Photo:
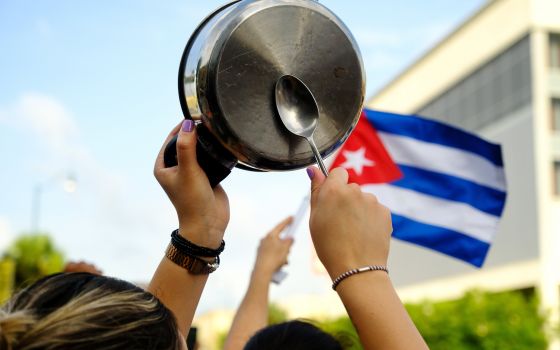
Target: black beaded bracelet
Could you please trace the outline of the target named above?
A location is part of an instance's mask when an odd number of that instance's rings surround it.
[[[371,271],[384,271],[389,274],[388,268],[386,266],[380,265],[368,265],[370,266],[360,267],[362,268],[353,269],[343,273],[334,280],[332,285],[332,289],[336,291],[336,287],[345,279],[350,276],[364,272]]]
[[[199,246],[179,235],[179,230],[177,229],[172,232],[171,237],[171,244],[184,254],[192,256],[205,257],[218,257],[220,253],[222,253],[225,247],[225,242],[223,239],[220,245],[217,249],[213,249],[205,247]]]

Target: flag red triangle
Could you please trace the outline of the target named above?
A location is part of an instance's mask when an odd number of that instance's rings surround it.
[[[361,185],[371,183],[385,183],[397,180],[402,177],[402,173],[398,167],[394,162],[385,148],[374,127],[366,117],[363,112],[354,130],[337,155],[330,169],[338,167],[343,167],[348,170],[350,183],[356,183]]]

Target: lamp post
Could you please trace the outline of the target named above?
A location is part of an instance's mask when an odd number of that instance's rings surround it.
[[[53,177],[47,181],[42,183],[37,183],[33,188],[32,198],[31,217],[31,232],[36,233],[39,229],[39,223],[41,208],[41,202],[42,194],[45,188],[62,179],[59,175]],[[75,175],[69,172],[62,180],[64,192],[72,193],[76,191],[77,185],[77,181]]]

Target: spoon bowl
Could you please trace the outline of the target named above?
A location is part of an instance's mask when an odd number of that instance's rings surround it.
[[[319,115],[318,105],[311,91],[301,80],[294,76],[290,75],[284,75],[278,79],[275,89],[276,106],[280,117],[284,125],[291,133],[304,138],[308,141],[319,166],[324,174],[328,177],[328,172],[324,164],[321,156],[316,146],[313,138],[313,134],[316,128]]]

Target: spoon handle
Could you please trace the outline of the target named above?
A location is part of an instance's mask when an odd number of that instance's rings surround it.
[[[308,137],[310,138],[306,138],[310,145],[312,149],[314,155],[320,168],[325,176],[328,177],[328,171],[324,164],[322,157],[319,152],[316,146],[312,137]]]

